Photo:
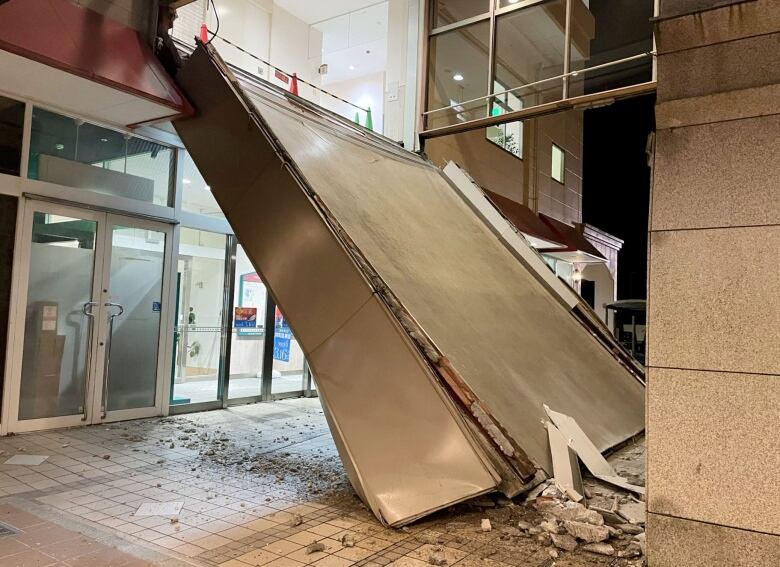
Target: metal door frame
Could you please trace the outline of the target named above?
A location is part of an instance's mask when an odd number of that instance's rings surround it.
[[[121,215],[83,207],[27,197],[22,197],[19,203],[16,244],[13,267],[11,301],[9,317],[8,355],[6,363],[6,378],[3,388],[2,420],[0,424],[0,434],[4,435],[10,432],[24,432],[75,426],[161,415],[164,409],[163,394],[166,383],[163,367],[168,359],[168,346],[163,339],[170,329],[170,268],[173,248],[172,225],[127,215]],[[84,390],[85,403],[81,414],[20,420],[19,413],[31,251],[33,219],[36,212],[61,215],[96,222],[91,300],[93,304],[93,314],[87,350],[87,375]],[[96,394],[99,388],[102,393],[102,364],[106,345],[100,342],[108,322],[104,305],[110,276],[111,238],[115,224],[158,231],[165,234],[165,248],[163,266],[162,302],[157,367],[157,382],[154,407],[115,411],[101,418],[99,412],[100,400]]]

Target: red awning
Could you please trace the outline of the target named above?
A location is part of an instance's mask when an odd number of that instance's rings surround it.
[[[557,236],[556,240],[564,244],[566,249],[540,249],[541,252],[557,254],[564,253],[570,253],[567,257],[570,261],[589,262],[603,262],[607,260],[583,235],[578,232],[576,228],[546,215],[540,213],[539,217],[549,228],[555,232]]]
[[[556,232],[547,225],[529,208],[515,201],[488,190],[482,189],[486,195],[493,204],[515,228],[526,235],[534,238],[538,240],[540,245],[551,248],[558,246],[562,249],[566,247]]]
[[[193,109],[163,68],[150,48],[136,31],[84,7],[75,5],[68,0],[12,0],[0,5],[0,49],[25,58],[154,103],[155,108],[148,106],[140,113],[143,123],[191,113]]]

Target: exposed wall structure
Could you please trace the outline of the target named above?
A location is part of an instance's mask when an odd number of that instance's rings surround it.
[[[150,0],[71,0],[76,4],[97,12],[124,25],[135,29],[148,38],[153,37],[158,2],[154,2]]]
[[[780,508],[777,495],[777,472],[780,467],[780,419],[780,304],[778,297],[780,234],[780,149],[780,4],[774,0],[733,1],[715,0],[662,0],[657,30],[658,58],[657,132],[651,209],[648,308],[648,538],[650,567],[780,565]]]
[[[487,140],[485,128],[428,140],[425,146],[426,155],[436,164],[443,167],[448,161],[453,161],[469,172],[476,182],[484,188],[528,206],[535,212],[542,213],[569,224],[582,221],[582,136],[583,128],[582,111],[569,111],[526,121],[524,125],[523,160]],[[551,178],[553,143],[566,151],[564,184]]]

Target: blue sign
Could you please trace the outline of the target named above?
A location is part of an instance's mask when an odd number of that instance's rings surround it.
[[[290,344],[292,336],[291,330],[284,317],[277,307],[275,314],[273,359],[284,362],[289,362],[290,358]]]
[[[153,301],[153,303],[152,308],[153,312],[161,312],[161,308],[162,306],[161,302],[157,301]]]

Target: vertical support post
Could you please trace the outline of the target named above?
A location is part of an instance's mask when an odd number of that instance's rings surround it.
[[[569,98],[569,80],[571,53],[572,4],[572,0],[566,0],[565,33],[564,59],[563,80],[563,87],[562,96],[563,100]]]
[[[265,335],[264,340],[262,364],[261,397],[261,401],[266,401],[271,400],[273,360],[273,350],[275,322],[275,313],[276,305],[269,292],[267,293],[266,310],[264,325],[264,329]]]
[[[221,329],[221,342],[218,387],[218,394],[223,408],[228,407],[229,393],[230,362],[232,339],[236,259],[237,241],[235,235],[228,235],[226,241],[223,302],[223,313]]]
[[[496,22],[495,9],[497,0],[493,0],[490,4],[490,13],[489,26],[490,24],[489,37],[488,64],[488,77],[487,94],[493,94],[493,87],[495,79],[495,59],[496,31]],[[486,98],[486,107],[485,116],[489,118],[493,101],[492,97]]]

